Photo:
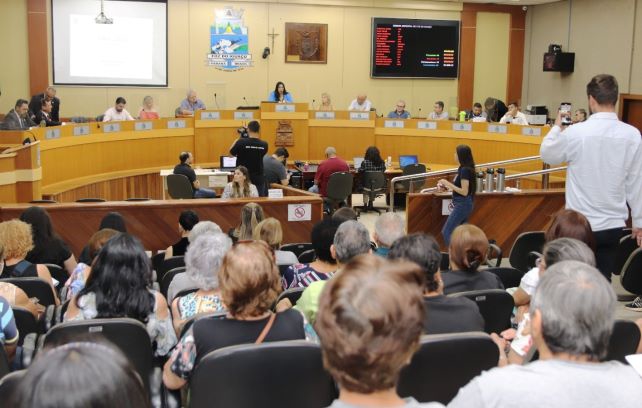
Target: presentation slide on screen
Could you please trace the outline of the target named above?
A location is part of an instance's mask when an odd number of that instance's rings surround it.
[[[59,84],[134,85],[167,86],[167,47],[166,2],[113,1],[105,2],[105,15],[113,20],[113,24],[96,24],[96,17],[100,11],[100,1],[74,0],[53,0],[53,37],[54,83]]]

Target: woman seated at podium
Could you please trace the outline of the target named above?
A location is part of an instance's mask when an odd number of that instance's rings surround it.
[[[318,109],[320,111],[333,111],[334,109],[331,102],[331,98],[329,94],[327,93],[322,93],[321,96],[321,103]]]
[[[159,119],[159,115],[154,106],[154,102],[152,96],[145,96],[143,100],[143,105],[138,115],[138,119],[144,120]]]
[[[259,196],[257,188],[255,185],[250,183],[249,174],[248,169],[244,166],[238,166],[234,172],[233,181],[227,184],[224,190],[221,198],[225,199],[228,198],[236,198],[257,197]]]
[[[276,83],[275,90],[270,93],[268,97],[268,102],[287,103],[292,103],[293,101],[291,94],[287,91],[283,82],[280,81]]]

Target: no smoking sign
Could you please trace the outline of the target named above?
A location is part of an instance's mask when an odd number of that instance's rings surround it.
[[[288,221],[311,221],[311,204],[288,204]]]

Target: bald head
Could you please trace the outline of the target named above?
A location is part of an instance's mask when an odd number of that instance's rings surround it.
[[[330,158],[336,156],[336,150],[334,147],[330,146],[325,149],[325,153],[326,157]]]
[[[357,95],[357,102],[361,105],[366,101],[367,97],[368,96],[364,93],[360,93],[362,94]]]

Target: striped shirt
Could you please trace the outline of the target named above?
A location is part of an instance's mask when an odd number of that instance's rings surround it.
[[[335,271],[327,273],[318,272],[308,264],[294,264],[289,267],[281,277],[283,290],[300,287],[307,287],[313,282],[326,280],[332,277],[335,273]]]

